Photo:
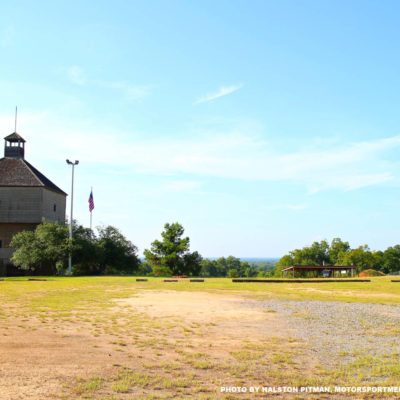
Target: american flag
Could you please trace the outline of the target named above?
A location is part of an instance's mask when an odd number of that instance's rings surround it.
[[[94,203],[92,189],[91,191],[88,202],[89,202],[89,210],[91,213],[94,208]]]

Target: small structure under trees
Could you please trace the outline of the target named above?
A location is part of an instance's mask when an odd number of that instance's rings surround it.
[[[290,273],[293,279],[295,277],[295,273],[300,271],[301,276],[305,276],[307,272],[312,272],[315,278],[319,272],[329,271],[331,276],[329,277],[335,277],[335,272],[337,276],[341,276],[341,271],[346,271],[346,273],[352,277],[356,276],[355,275],[354,271],[358,271],[358,267],[353,265],[349,266],[330,266],[322,265],[324,266],[302,265],[293,265],[281,270],[281,276],[289,277]]]

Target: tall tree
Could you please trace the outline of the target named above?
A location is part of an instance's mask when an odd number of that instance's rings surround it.
[[[51,275],[61,272],[66,268],[69,252],[72,248],[72,259],[73,263],[72,270],[74,275],[113,274],[131,274],[137,271],[140,261],[137,255],[137,248],[119,232],[117,228],[110,226],[100,228],[98,237],[89,229],[75,223],[72,242],[68,237],[68,229],[66,225],[56,223],[44,222],[33,231],[24,231],[17,234],[12,238],[11,247],[16,248],[11,261],[21,269],[29,271],[34,274]]]
[[[140,263],[140,261],[137,255],[137,248],[133,243],[126,239],[122,233],[116,228],[112,226],[107,226],[98,228],[99,233],[97,241],[99,255],[100,273],[111,274],[117,274],[122,273],[127,274],[131,274],[138,270]]]
[[[168,267],[174,275],[200,275],[201,263],[202,258],[198,252],[189,253],[190,243],[190,239],[187,237],[182,238],[184,231],[183,226],[178,223],[166,223],[164,226],[164,230],[161,234],[162,240],[155,240],[151,245],[151,249],[146,249],[144,253],[146,260],[153,268],[160,267]]]
[[[334,238],[332,241],[328,251],[328,254],[330,259],[330,263],[334,265],[338,265],[338,263],[339,259],[344,257],[344,253],[350,251],[350,247],[349,242],[344,242],[339,238]]]
[[[376,269],[376,259],[368,246],[369,245],[364,245],[357,248],[341,254],[338,260],[338,265],[354,265],[359,267],[363,270],[368,269]]]
[[[61,225],[56,222],[44,222],[38,225],[34,231],[23,231],[15,234],[9,246],[16,249],[11,259],[14,264],[22,269],[27,270],[36,274],[53,275],[58,272],[58,267],[65,267],[71,244],[68,238],[68,231],[66,225]]]
[[[396,245],[392,247],[388,247],[383,253],[382,259],[383,263],[382,268],[385,273],[391,272],[395,272],[400,271],[400,245]]]
[[[74,223],[73,228],[72,255],[73,264],[72,271],[74,275],[94,275],[99,274],[99,250],[96,236],[92,230],[76,223]]]

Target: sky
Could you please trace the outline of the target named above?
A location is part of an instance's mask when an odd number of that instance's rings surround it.
[[[93,226],[114,225],[139,248],[139,255],[159,236],[166,222],[180,222],[191,240],[191,248],[204,256],[279,257],[291,250],[324,239],[343,238],[354,248],[367,243],[374,251],[400,243],[400,46],[399,3],[395,1],[286,1],[226,0],[212,1],[39,1],[4,2],[0,16],[0,134],[4,137],[14,131],[14,111],[18,105],[17,132],[27,140],[24,157],[68,194],[71,187],[71,168],[64,159],[80,160],[75,172],[74,217],[85,226],[89,225],[88,197],[93,186],[94,203]]]

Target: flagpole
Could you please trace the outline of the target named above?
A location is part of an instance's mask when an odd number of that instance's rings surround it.
[[[90,229],[92,232],[92,210],[90,210]],[[93,189],[91,186],[91,195],[93,195]]]

